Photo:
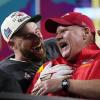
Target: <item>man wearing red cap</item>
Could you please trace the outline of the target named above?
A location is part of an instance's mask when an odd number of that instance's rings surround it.
[[[33,94],[40,95],[44,95],[50,93],[54,93],[52,94],[57,95],[57,91],[62,91],[68,95],[72,95],[72,94],[77,97],[94,98],[100,98],[100,51],[98,47],[96,46],[95,41],[95,31],[96,31],[93,23],[91,19],[87,16],[80,13],[75,12],[72,12],[68,13],[63,16],[56,18],[51,18],[46,21],[45,26],[46,30],[51,33],[56,33],[56,38],[58,46],[62,56],[67,63],[64,64],[70,65],[73,69],[75,69],[72,76],[71,75],[70,80],[67,74],[66,77],[53,79],[49,77],[48,80],[41,81],[41,83],[35,85],[33,91],[32,89]],[[58,64],[61,64],[62,58],[59,58],[60,63]],[[64,93],[60,92],[58,93],[61,95]],[[55,60],[58,61],[58,59]]]

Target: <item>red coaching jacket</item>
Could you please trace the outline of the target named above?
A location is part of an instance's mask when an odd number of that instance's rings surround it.
[[[60,57],[52,61],[53,63],[53,65],[62,64],[66,64],[72,66],[74,69],[75,67],[75,70],[72,76],[72,79],[79,80],[89,80],[96,79],[100,79],[100,51],[98,47],[94,44],[89,45],[87,48],[85,48],[83,49],[81,53],[76,56],[76,61],[72,62],[74,63],[70,62],[70,63],[65,60],[64,58]],[[48,63],[46,63],[42,65],[37,72],[33,80],[31,85],[30,85],[28,89],[28,93],[32,93],[31,92],[34,87],[34,85],[38,79],[40,75],[40,74],[44,68]],[[65,94],[63,91],[59,91],[52,94],[47,94],[50,95],[61,96],[65,96],[69,94]]]

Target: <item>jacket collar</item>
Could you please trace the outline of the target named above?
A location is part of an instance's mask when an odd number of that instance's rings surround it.
[[[82,51],[78,55],[77,54],[75,58],[77,60],[73,62],[73,64],[76,66],[76,65],[79,65],[82,64],[83,62],[88,62],[89,60],[93,60],[97,55],[100,54],[100,49],[96,46],[96,44],[90,44],[90,45],[88,45],[88,46],[82,49]],[[72,63],[72,62],[71,63]]]

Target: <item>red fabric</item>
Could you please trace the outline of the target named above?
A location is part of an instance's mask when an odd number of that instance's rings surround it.
[[[56,59],[55,59],[52,61],[50,61],[42,65],[39,69],[41,69],[41,67],[45,68],[48,63],[51,62],[52,62],[53,66],[59,64],[67,64],[67,61],[61,57],[60,57]],[[40,71],[37,71],[37,72],[34,78],[33,79],[33,80],[30,86],[29,87],[27,92],[30,93],[31,93],[32,90],[40,75]],[[49,95],[51,95],[50,93]],[[42,70],[41,71],[42,73]]]
[[[76,68],[76,69],[73,74],[72,79],[79,80],[87,80],[96,79],[100,79],[100,50],[95,46],[97,45],[92,45],[88,46],[89,47],[83,49],[81,53],[77,56],[76,57],[77,60],[73,63],[75,64],[72,64],[68,62],[64,59],[61,57],[58,58],[52,61],[53,63],[53,65],[60,64],[66,64]],[[31,93],[32,88],[33,90],[34,85],[39,77],[40,73],[37,72],[35,78],[33,80],[32,84],[31,84],[29,89],[28,92],[29,93]],[[49,96],[53,95],[58,96],[56,95],[61,96],[65,96],[69,94],[66,94],[62,91],[57,91],[56,93],[50,94],[49,95]]]
[[[45,27],[47,31],[52,33],[56,33],[56,29],[58,25],[66,25],[64,26],[76,25],[83,26],[84,28],[84,26],[89,28],[91,32],[95,33],[95,27],[92,20],[87,16],[81,13],[77,12],[68,12],[70,13],[66,13],[66,14],[62,16],[57,18],[53,18],[47,19],[47,21],[45,23]],[[51,26],[52,24],[52,28]]]

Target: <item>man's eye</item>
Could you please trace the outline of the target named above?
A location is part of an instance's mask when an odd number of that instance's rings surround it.
[[[62,29],[61,33],[64,33],[68,31],[67,29],[63,30]]]
[[[27,39],[32,38],[32,35],[29,34],[24,37]]]

